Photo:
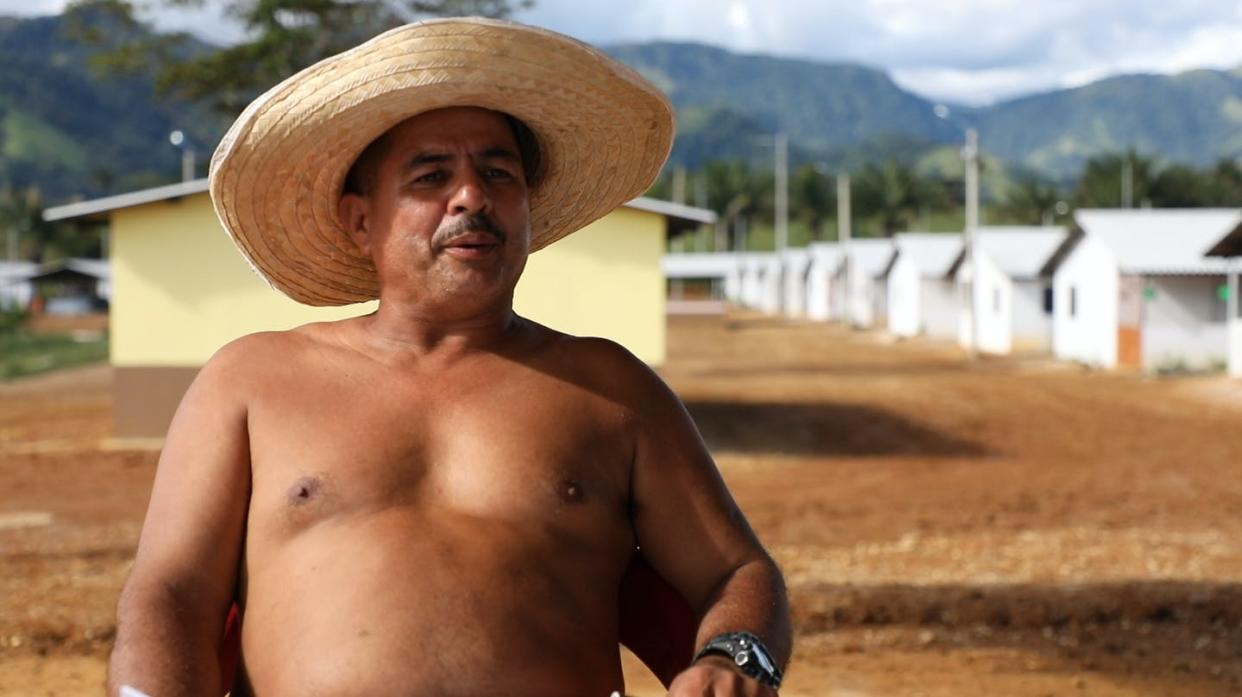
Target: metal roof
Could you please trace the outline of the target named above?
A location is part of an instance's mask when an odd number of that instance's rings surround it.
[[[1046,226],[985,226],[978,229],[978,243],[981,250],[1011,279],[1030,279],[1039,277],[1042,268],[1067,238],[1067,228]]]
[[[204,178],[195,180],[54,207],[45,210],[44,219],[50,222],[97,216],[103,213],[161,201],[170,200],[207,192],[209,187],[209,179]],[[718,220],[716,213],[710,210],[677,203],[644,197],[640,197],[627,202],[624,206],[694,223],[713,224]]]
[[[1242,225],[1242,209],[1205,209],[1081,209],[1075,215],[1075,222],[1082,235],[1099,241],[1114,253],[1120,272],[1127,274],[1173,275],[1224,274],[1228,264],[1225,258],[1204,256],[1226,237],[1237,232]]]
[[[855,259],[855,268],[866,277],[873,278],[884,272],[892,256],[896,252],[892,239],[884,239],[855,239],[848,242],[849,254]]]
[[[961,252],[964,243],[962,233],[940,233],[910,232],[895,234],[894,243],[898,254],[910,260],[918,270],[921,277],[943,277]]]
[[[738,271],[742,263],[741,255],[730,252],[715,252],[713,253],[668,253],[663,256],[662,265],[667,278],[723,278]]]

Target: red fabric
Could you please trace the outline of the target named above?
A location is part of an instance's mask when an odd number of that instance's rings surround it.
[[[663,578],[654,571],[639,554],[628,567],[622,579],[619,594],[619,625],[620,641],[636,655],[652,672],[667,687],[679,672],[689,665],[693,653],[698,621],[687,601]],[[239,662],[241,616],[235,603],[230,610],[219,649],[222,684],[222,695],[231,689]]]
[[[240,614],[238,606],[234,603],[230,609],[218,650],[222,685],[221,686],[222,694],[229,692],[232,688],[240,656]]]

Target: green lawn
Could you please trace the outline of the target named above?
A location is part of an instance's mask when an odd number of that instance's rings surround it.
[[[108,337],[106,333],[92,333],[75,336],[62,334],[34,334],[19,332],[0,334],[0,380],[8,379],[47,371],[69,366],[105,360],[108,355]]]

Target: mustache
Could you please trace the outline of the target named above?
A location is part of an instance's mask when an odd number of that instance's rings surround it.
[[[473,233],[485,233],[495,238],[498,243],[503,244],[507,239],[507,234],[494,219],[484,213],[476,213],[462,219],[457,220],[436,232],[433,242],[440,246],[448,245],[460,236]]]

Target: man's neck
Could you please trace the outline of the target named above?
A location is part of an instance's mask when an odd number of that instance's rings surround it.
[[[359,328],[370,345],[395,358],[436,358],[450,360],[472,352],[496,348],[515,333],[521,326],[521,319],[513,312],[511,303],[463,316],[439,312],[433,309],[390,302],[386,303],[381,299],[377,311],[360,319]]]

